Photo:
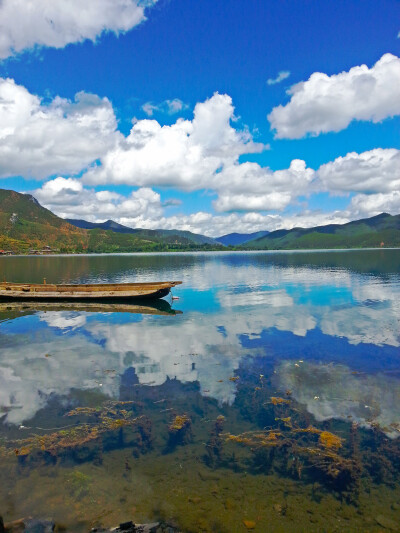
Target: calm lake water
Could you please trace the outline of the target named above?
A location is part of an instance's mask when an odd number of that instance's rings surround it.
[[[400,250],[300,253],[230,253],[32,257],[0,257],[0,278],[18,282],[103,282],[183,280],[173,293],[179,300],[161,302],[157,307],[84,307],[0,304],[0,514],[7,521],[27,516],[54,518],[62,531],[83,532],[97,525],[114,526],[124,521],[147,522],[162,519],[178,525],[183,532],[365,532],[400,531]]]

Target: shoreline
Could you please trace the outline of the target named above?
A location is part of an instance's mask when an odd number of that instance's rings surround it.
[[[22,253],[8,254],[0,254],[0,258],[11,257],[29,257],[33,258],[40,257],[85,257],[108,256],[146,256],[169,255],[177,255],[186,254],[190,255],[207,254],[218,254],[263,253],[267,254],[284,253],[307,253],[340,252],[367,251],[400,250],[400,247],[378,247],[344,248],[312,248],[308,249],[304,248],[294,249],[244,249],[206,250],[177,250],[165,251],[143,252],[110,252],[66,253],[38,254],[26,254]]]

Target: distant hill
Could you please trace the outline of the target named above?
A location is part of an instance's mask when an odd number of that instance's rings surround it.
[[[137,233],[139,229],[130,228],[126,226],[120,224],[114,221],[110,220],[100,223],[94,223],[86,221],[82,219],[64,219],[69,223],[79,228],[84,229],[100,229],[109,230],[120,233],[128,233],[132,234]]]
[[[130,228],[111,220],[101,223],[93,223],[78,219],[66,219],[67,222],[79,228],[90,229],[99,229],[110,230],[119,233],[134,234],[138,237],[146,239],[162,239],[173,240],[176,238],[185,240],[184,242],[195,244],[208,244],[217,246],[220,244],[216,240],[200,234],[196,234],[188,231],[159,229],[153,230],[137,228]]]
[[[111,221],[103,224],[107,227],[93,227],[89,229],[78,227],[59,217],[40,205],[34,197],[28,194],[22,194],[14,191],[0,189],[0,250],[11,251],[17,253],[26,253],[33,249],[41,250],[47,247],[64,253],[158,251],[213,249],[221,249],[221,245],[208,237],[191,233],[171,230],[137,230],[119,225]],[[112,230],[106,228],[114,226]],[[116,226],[120,231],[115,231]]]
[[[241,233],[232,233],[219,237],[215,238],[216,241],[224,245],[229,246],[236,246],[244,244],[250,241],[258,238],[263,237],[269,233],[268,231],[261,231],[247,234]]]
[[[393,216],[383,213],[373,217],[350,222],[342,225],[334,224],[309,228],[294,228],[290,230],[279,230],[272,232],[265,236],[248,242],[244,246],[248,249],[265,249],[269,250],[290,249],[321,249],[377,247],[381,246],[390,247],[400,247],[400,215]]]

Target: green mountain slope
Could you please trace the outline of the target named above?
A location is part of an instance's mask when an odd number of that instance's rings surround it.
[[[30,195],[0,189],[0,249],[11,250],[15,252],[24,252],[30,249],[42,248],[46,246],[67,250],[84,247],[87,240],[86,232],[71,225],[44,208]]]
[[[246,249],[264,249],[269,250],[292,249],[326,249],[345,248],[388,247],[400,247],[400,215],[393,216],[383,213],[374,217],[351,222],[343,225],[335,224],[310,228],[294,228],[290,230],[278,230],[270,233],[266,236],[250,241],[245,244]]]

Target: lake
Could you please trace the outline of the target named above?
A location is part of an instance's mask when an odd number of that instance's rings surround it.
[[[400,250],[367,250],[359,251],[288,252],[16,257],[0,257],[0,278],[17,282],[79,282],[184,281],[172,294],[180,299],[167,298],[156,305],[135,306],[0,304],[0,513],[7,522],[25,516],[53,517],[61,531],[84,532],[100,525],[111,527],[125,521],[146,522],[161,520],[175,524],[184,532],[244,532],[399,531],[400,512]]]

